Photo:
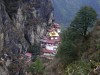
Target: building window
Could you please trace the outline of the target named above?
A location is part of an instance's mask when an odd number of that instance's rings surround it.
[[[58,39],[56,36],[55,39]]]
[[[55,38],[51,37],[51,41],[52,40]]]

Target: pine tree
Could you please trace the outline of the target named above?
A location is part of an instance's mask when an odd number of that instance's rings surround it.
[[[62,40],[60,45],[58,49],[58,53],[57,54],[58,58],[60,58],[62,63],[66,64],[65,65],[69,64],[73,62],[79,58],[78,56],[82,57],[79,55],[81,55],[80,52],[82,51],[76,50],[82,48],[77,46],[81,46],[82,44],[82,42],[81,42],[83,38],[85,38],[87,34],[88,28],[92,26],[96,19],[97,15],[95,11],[94,9],[93,11],[93,8],[85,6],[86,7],[81,8],[79,12],[77,14],[75,18],[72,22],[70,26],[67,30],[63,31],[61,37],[62,35]]]
[[[75,46],[72,40],[73,38],[72,34],[71,36],[68,29],[67,31],[63,31],[62,36],[62,40],[60,45],[58,49],[57,57],[61,59],[61,63],[65,64],[66,65],[76,60],[77,58],[77,52],[75,48]]]
[[[29,68],[29,70],[32,74],[39,75],[40,74],[41,75],[43,73],[44,67],[42,62],[38,56],[36,60],[34,63],[33,62]]]
[[[87,6],[84,7],[83,6],[77,14],[75,18],[72,22],[70,26],[73,30],[73,31],[77,31],[78,34],[80,34],[80,36],[84,36],[85,37],[87,33],[89,27],[93,26],[94,22],[95,22],[97,15],[96,11],[92,8]]]

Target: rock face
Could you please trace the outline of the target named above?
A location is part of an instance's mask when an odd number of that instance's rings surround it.
[[[52,14],[53,8],[50,0],[0,0],[0,53],[1,53],[0,55],[4,54],[2,53],[14,54],[18,53],[19,50],[21,50],[21,52],[26,52],[28,47],[31,45],[35,44],[39,44],[39,39],[45,34],[46,30],[47,27],[52,23],[53,19],[53,12]]]
[[[51,15],[53,10],[52,4],[51,4],[50,0],[40,0],[42,1],[38,0],[9,0],[9,3],[8,0],[1,0],[0,5],[0,40],[1,44],[0,46],[0,50],[8,49],[13,51],[16,52],[17,50],[22,48],[23,50],[27,50],[27,49],[29,45],[33,45],[35,43],[39,43],[39,39],[44,35],[47,27],[51,22],[52,24],[52,18],[53,16]]]

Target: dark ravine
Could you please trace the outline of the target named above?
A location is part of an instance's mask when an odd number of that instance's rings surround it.
[[[33,43],[38,44],[39,44],[39,42],[40,38],[44,35],[48,26],[52,23],[53,19],[53,8],[50,0],[0,0],[0,58],[3,54],[7,54],[11,56],[11,58],[13,58],[12,56],[13,54],[17,54],[20,49],[22,53],[26,52],[29,46],[35,44]],[[6,66],[5,65],[2,69],[1,62],[1,58],[0,61],[0,75],[2,74],[3,75],[7,75],[8,71]],[[5,67],[6,69],[3,68]]]

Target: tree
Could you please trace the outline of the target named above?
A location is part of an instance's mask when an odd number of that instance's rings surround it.
[[[33,62],[29,68],[29,71],[34,74],[37,75],[41,74],[39,75],[43,74],[44,67],[42,62],[38,56],[36,60],[34,63]]]
[[[73,31],[77,31],[77,33],[81,36],[85,37],[87,33],[89,27],[93,26],[94,23],[96,19],[97,15],[96,11],[92,8],[87,6],[84,7],[83,6],[77,14],[75,18],[72,22],[70,26],[73,30]]]
[[[86,7],[84,7],[78,12],[76,17],[75,18],[72,22],[69,28],[66,28],[68,29],[63,31],[61,36],[62,38],[61,43],[58,49],[57,57],[61,59],[61,62],[64,64],[62,65],[67,65],[75,61],[79,58],[80,58],[83,52],[82,50],[84,49],[84,50],[87,48],[83,42],[83,38],[85,38],[88,30],[88,28],[92,26],[96,19],[97,14],[96,13],[91,7],[84,6]],[[84,48],[85,46],[85,49]]]
[[[77,59],[77,50],[76,52],[75,46],[72,40],[73,38],[72,33],[70,36],[70,31],[69,30],[65,30],[65,32],[64,30],[62,34],[61,37],[62,35],[62,40],[60,45],[58,49],[57,57],[61,59],[61,63],[64,63],[62,64],[66,65],[70,63],[71,63]]]

